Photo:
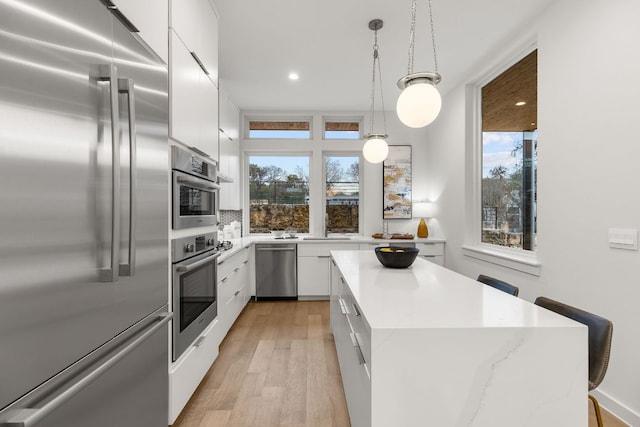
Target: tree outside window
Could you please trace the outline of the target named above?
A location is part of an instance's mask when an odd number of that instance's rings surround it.
[[[267,233],[271,230],[279,230],[292,229],[299,233],[309,233],[309,156],[249,156],[250,233]]]

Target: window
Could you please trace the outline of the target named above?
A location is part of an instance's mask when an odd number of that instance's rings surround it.
[[[310,120],[286,121],[267,121],[249,120],[248,125],[249,132],[248,137],[251,139],[311,139]]]
[[[360,155],[348,154],[340,155],[328,155],[324,156],[325,178],[325,212],[326,216],[325,225],[327,233],[359,233],[360,199]]]
[[[250,206],[249,223],[250,233],[266,233],[274,229],[283,230],[291,228],[300,233],[309,233],[309,170],[310,158],[306,156],[275,156],[253,155],[249,157],[249,188]]]
[[[481,92],[482,102],[482,228],[481,242],[532,251],[536,249],[537,148],[537,51],[533,51],[490,82],[482,87]]]
[[[325,119],[324,124],[324,140],[343,139],[353,139],[357,140],[361,139],[360,124],[361,124],[360,120],[355,120]]]

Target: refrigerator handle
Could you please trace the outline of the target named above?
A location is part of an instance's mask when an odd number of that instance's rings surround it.
[[[119,275],[119,257],[120,213],[120,155],[119,132],[119,114],[117,72],[117,68],[112,64],[100,65],[100,80],[109,83],[109,96],[111,127],[112,147],[111,194],[111,237],[110,260],[110,268],[103,268],[99,270],[99,280],[102,282],[117,282]]]
[[[75,384],[39,408],[27,408],[18,410],[8,419],[0,424],[0,427],[31,427],[36,425],[40,421],[97,379],[143,343],[157,331],[166,325],[169,320],[173,317],[173,313],[162,313],[157,316],[157,323],[150,328],[125,347],[119,351],[113,356]]]
[[[129,139],[129,147],[130,161],[129,174],[130,192],[129,209],[128,258],[126,263],[119,265],[119,274],[122,276],[135,276],[136,238],[137,206],[137,150],[136,137],[137,133],[136,126],[135,101],[135,89],[134,80],[122,78],[118,80],[118,90],[120,94],[126,95],[127,99]]]

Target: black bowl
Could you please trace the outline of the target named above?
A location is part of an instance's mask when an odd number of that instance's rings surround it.
[[[412,247],[384,246],[386,247],[375,247],[375,253],[378,259],[385,267],[394,268],[408,268],[415,260],[420,249]],[[391,251],[381,251],[382,248],[390,250]]]

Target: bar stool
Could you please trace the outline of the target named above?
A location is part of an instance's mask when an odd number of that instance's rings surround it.
[[[476,280],[485,284],[512,295],[517,297],[519,292],[519,288],[506,282],[496,279],[492,277],[480,274]]]
[[[533,304],[535,304],[565,316],[588,326],[589,376],[589,391],[595,389],[603,380],[607,369],[610,356],[611,345],[613,326],[611,321],[591,313],[545,297],[538,297]],[[590,394],[588,396],[593,403],[598,425],[599,427],[603,427],[600,405],[595,397]]]

